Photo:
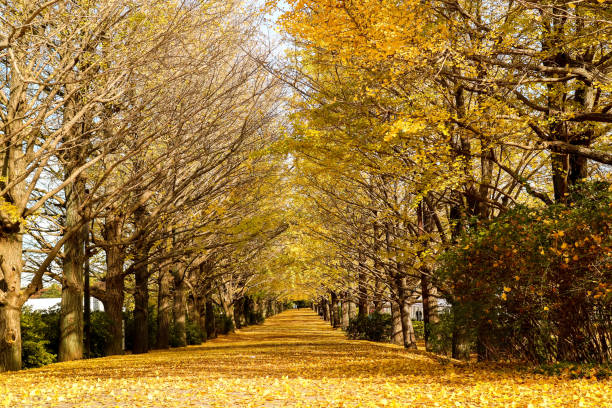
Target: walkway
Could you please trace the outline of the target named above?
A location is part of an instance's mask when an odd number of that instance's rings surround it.
[[[38,369],[0,375],[0,406],[17,407],[25,406],[80,407],[129,407],[140,406],[163,407],[405,407],[509,407],[568,406],[612,407],[608,398],[612,383],[587,380],[567,380],[531,375],[522,375],[514,371],[457,366],[440,362],[423,352],[407,352],[394,346],[346,340],[340,330],[333,330],[310,311],[291,310],[269,319],[264,325],[248,328],[201,345],[144,355],[118,356],[92,360],[55,364]]]

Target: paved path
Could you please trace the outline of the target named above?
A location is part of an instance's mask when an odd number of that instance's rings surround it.
[[[290,310],[267,320],[265,324],[244,329],[237,333],[196,346],[142,355],[129,355],[49,365],[44,368],[0,375],[0,406],[97,407],[101,406],[120,407],[149,406],[154,407],[358,407],[394,406],[399,407],[491,407],[568,406],[612,407],[609,398],[612,383],[586,380],[571,381],[479,367],[456,365],[442,362],[424,352],[408,352],[394,346],[360,341],[347,341],[340,330],[333,330],[309,310]]]

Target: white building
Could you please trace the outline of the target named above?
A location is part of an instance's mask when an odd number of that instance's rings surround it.
[[[37,298],[33,299],[29,299],[25,302],[24,307],[29,307],[33,311],[39,311],[41,312],[46,311],[51,308],[57,307],[59,308],[61,302],[61,298]],[[104,307],[101,301],[91,296],[90,301],[90,307],[92,312],[97,311],[104,311]]]
[[[421,302],[411,304],[411,320],[423,321],[423,306],[422,302]],[[438,299],[438,311],[442,311],[451,307],[444,299]],[[383,306],[382,311],[384,313],[391,314],[391,310],[390,303],[387,303]]]

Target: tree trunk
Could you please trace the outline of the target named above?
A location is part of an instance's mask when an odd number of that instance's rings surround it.
[[[430,350],[429,340],[431,327],[430,326],[431,322],[430,317],[432,313],[431,308],[430,290],[429,277],[427,273],[429,271],[422,272],[421,273],[421,288],[423,311],[424,338],[426,350]]]
[[[382,297],[382,282],[378,279],[376,279],[374,287],[373,300],[374,311],[378,313],[381,313],[383,304]]]
[[[355,318],[357,315],[357,309],[355,303],[351,300],[348,301],[348,306],[349,320]]]
[[[407,290],[406,278],[398,275],[396,278],[396,283],[398,295],[401,323],[402,327],[403,343],[405,348],[416,349],[416,341],[412,324],[410,311],[411,305]]]
[[[325,321],[329,321],[330,319],[329,309],[327,300],[324,299],[322,302],[323,316],[323,318]]]
[[[198,296],[197,298],[193,297],[198,311],[198,319],[197,323],[203,342],[207,341],[207,313],[206,302],[204,298]]]
[[[0,332],[2,336],[0,339],[0,372],[17,370],[21,369],[21,349],[20,312],[20,308],[14,306],[0,305]]]
[[[135,275],[135,287],[134,300],[135,304],[134,315],[134,331],[133,352],[136,354],[140,354],[148,352],[149,348],[149,343],[148,339],[149,335],[148,324],[148,305],[149,301],[148,282],[149,275],[146,263],[144,263],[136,268]],[[145,260],[137,260],[137,262],[143,261]]]
[[[84,259],[84,358],[91,358],[91,297],[90,274],[89,254],[86,248]],[[88,231],[86,235],[85,245],[88,245]]]
[[[175,335],[177,339],[177,343],[178,347],[183,347],[187,345],[186,328],[187,304],[187,298],[186,293],[187,289],[184,277],[179,276],[178,272],[175,272],[174,277],[174,299],[173,306],[174,328]]]
[[[342,316],[342,320],[341,325],[343,330],[347,330],[349,323],[349,303],[347,300],[343,300],[341,304]]]
[[[233,315],[236,329],[239,329],[243,327],[243,314],[244,298],[241,298],[237,300],[236,301],[233,308]]]
[[[225,314],[230,320],[234,329],[237,329],[235,315],[235,310],[234,312],[235,307],[234,303],[230,303],[226,305],[224,305],[224,310]]]
[[[61,302],[60,325],[60,336],[58,361],[71,361],[83,358],[84,345],[83,340],[83,293],[84,271],[83,267],[84,259],[84,242],[82,233],[75,233],[64,243],[63,280]],[[78,213],[80,198],[74,198],[75,195],[81,194],[81,189],[69,184],[66,188],[66,228],[71,229],[79,225],[81,217]]]
[[[157,321],[158,327],[156,348],[161,349],[168,349],[170,346],[170,334],[172,314],[172,293],[171,293],[173,277],[169,269],[169,264],[165,263],[161,268],[158,280],[158,308]]]
[[[124,256],[120,247],[112,246],[106,250],[107,267],[106,284],[106,289],[102,300],[104,305],[105,311],[110,320],[110,337],[106,347],[106,355],[113,355],[123,354],[123,316],[124,292],[124,281],[123,270]]]
[[[452,358],[458,359],[469,360],[470,348],[469,343],[467,338],[467,334],[464,327],[463,327],[454,319],[453,323],[451,343],[451,354]]]
[[[214,313],[214,305],[208,294],[206,297],[206,334],[208,339],[212,339],[217,337],[216,329],[216,325]]]
[[[120,245],[115,245],[120,241],[121,235],[121,226],[119,217],[109,216],[106,220],[104,227],[104,239],[111,244],[105,248],[107,271],[105,281],[105,288],[104,295],[102,299],[106,313],[110,320],[110,337],[106,347],[106,355],[112,355],[123,354],[123,325],[124,283],[124,277],[123,270],[125,259],[124,248]]]
[[[391,341],[393,344],[402,345],[404,344],[403,339],[404,339],[403,335],[402,324],[400,309],[398,305],[395,301],[391,301],[392,328],[392,332]]]
[[[412,349],[417,349],[416,340],[413,327],[410,312],[411,305],[406,299],[400,309],[401,324],[402,326],[403,343],[405,348]]]
[[[10,233],[3,231],[5,235],[0,235],[0,372],[12,370],[19,370],[21,366],[21,343],[20,314],[22,302],[19,298],[21,286],[22,254],[22,236],[20,232]]]
[[[69,361],[83,358],[84,347],[83,336],[83,310],[85,242],[86,238],[83,227],[84,221],[81,216],[82,206],[86,199],[85,179],[81,174],[64,187],[65,203],[65,226],[64,234],[76,231],[64,244],[63,274],[60,322],[60,335],[58,361]],[[64,151],[62,158],[65,163],[64,172],[65,179],[69,179],[79,167],[85,163],[86,157],[86,145],[84,138],[85,122],[79,121],[67,129],[64,143]],[[65,102],[63,116],[65,123],[72,121],[78,109],[77,105],[81,103],[81,93],[74,93]],[[74,90],[74,84],[67,84],[67,92]]]
[[[364,272],[359,272],[358,277],[358,315],[361,317],[367,316],[368,312],[367,288],[366,283],[366,276]]]
[[[123,302],[124,298],[123,287],[122,283],[120,289],[118,284],[116,288],[109,289],[107,285],[107,296],[102,299],[104,306],[105,312],[110,321],[110,335],[106,347],[106,355],[118,355],[123,354]]]
[[[331,292],[331,311],[330,315],[331,319],[331,324],[333,328],[336,328],[340,326],[339,306],[338,301],[338,297],[336,293],[335,292]]]

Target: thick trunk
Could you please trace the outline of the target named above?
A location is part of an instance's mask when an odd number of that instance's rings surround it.
[[[148,339],[149,335],[148,324],[148,305],[149,301],[148,282],[149,277],[148,270],[146,263],[144,263],[137,267],[135,273],[135,285],[134,300],[135,304],[134,315],[134,331],[133,352],[136,354],[146,353],[149,349],[149,344]]]
[[[84,354],[85,358],[91,358],[91,297],[90,276],[90,272],[89,255],[86,250],[85,254],[84,269]],[[89,236],[86,233],[85,237]],[[87,240],[86,243],[87,246]]]
[[[338,301],[338,297],[336,293],[335,292],[331,292],[331,311],[330,315],[331,319],[331,323],[332,327],[336,328],[340,326],[339,306]]]
[[[438,319],[437,316],[436,300],[432,295],[433,290],[430,283],[428,270],[421,271],[421,287],[423,311],[424,335],[425,346],[427,351],[431,350],[430,343],[431,325],[436,323]]]
[[[84,266],[84,234],[79,232],[72,235],[64,245],[63,276],[60,322],[60,336],[58,361],[69,361],[83,358],[84,345],[83,340],[83,314]],[[66,229],[77,228],[81,222],[81,217],[79,213],[79,207],[84,195],[84,183],[80,180],[70,184],[65,188],[66,196]]]
[[[198,327],[203,341],[207,341],[207,313],[206,302],[204,298],[198,296],[197,298],[193,298],[196,304],[198,320],[197,321]]]
[[[328,302],[325,300],[323,300],[322,303],[323,314],[323,318],[325,321],[329,321],[330,319],[330,315],[329,311]]]
[[[259,310],[261,313],[264,319],[268,317],[266,303],[264,299],[260,299],[259,302]]]
[[[249,325],[254,323],[252,317],[254,313],[254,309],[253,305],[254,303],[253,299],[249,296],[245,296],[243,306],[242,313],[242,317],[243,315],[245,325]]]
[[[410,309],[411,308],[411,304],[407,289],[406,278],[397,276],[396,279],[396,283],[399,302],[400,315],[402,328],[403,343],[405,348],[416,349],[416,339],[414,334],[414,330],[412,325]]]
[[[84,351],[83,332],[84,323],[83,318],[83,311],[85,243],[86,238],[82,216],[82,205],[86,200],[85,179],[81,174],[64,187],[65,203],[65,231],[76,231],[64,244],[63,274],[60,325],[60,336],[58,356],[58,361],[69,361],[83,358]],[[85,122],[78,122],[67,129],[63,146],[65,150],[62,158],[65,163],[64,172],[65,179],[69,179],[79,167],[85,163],[87,145],[84,141],[84,134]],[[72,121],[77,112],[81,97],[80,93],[75,93],[65,101],[63,116],[65,123]],[[68,93],[74,89],[74,85],[70,84],[66,86]]]
[[[244,326],[243,321],[243,316],[244,298],[239,298],[241,299],[236,300],[233,310],[233,313],[235,325],[236,329],[240,329]]]
[[[230,320],[232,324],[233,328],[237,328],[236,323],[235,314],[235,310],[234,312],[235,307],[233,303],[229,303],[231,304],[224,305],[224,310],[225,314]]]
[[[22,302],[19,298],[21,281],[22,257],[22,237],[20,232],[10,233],[2,231],[5,233],[0,236],[0,372],[12,370],[19,370],[21,366],[21,344],[20,313]]]
[[[382,297],[382,290],[383,290],[381,281],[378,279],[376,279],[374,287],[373,300],[372,304],[373,302],[374,311],[378,313],[381,313],[383,304]]]
[[[177,344],[179,347],[183,347],[187,345],[186,329],[187,305],[187,287],[183,277],[178,276],[177,274],[174,281],[174,298],[173,307],[174,327],[175,335],[177,339]]]
[[[355,304],[353,301],[349,301],[348,304],[348,306],[349,320],[355,318],[357,315],[357,309]]]
[[[14,306],[2,305],[0,308],[0,332],[2,336],[0,339],[0,372],[7,371],[17,370],[21,369],[21,344],[20,317],[20,308]]]
[[[124,292],[124,282],[123,269],[124,257],[121,249],[112,245],[107,251],[107,270],[105,295],[103,301],[106,313],[110,320],[110,337],[106,347],[106,354],[109,355],[123,354],[123,314]]]
[[[469,360],[470,348],[467,334],[464,327],[461,327],[457,321],[453,321],[453,325],[451,343],[451,354],[452,358],[458,359]]]
[[[157,322],[158,326],[156,347],[159,349],[166,349],[170,347],[170,333],[172,313],[172,296],[171,292],[172,280],[173,279],[169,269],[169,265],[166,264],[162,266],[158,280],[158,307]]]
[[[110,321],[110,328],[109,326],[110,335],[106,347],[106,355],[116,355],[123,354],[123,313],[122,309],[123,305],[123,289],[121,292],[117,292],[104,298],[103,301],[105,312]]]
[[[221,286],[223,287],[219,287],[219,295],[220,305],[223,309],[223,311],[226,317],[229,318],[233,326],[233,328],[237,328],[236,323],[234,307],[235,308],[234,302],[233,295],[232,296],[233,291],[230,291],[226,285]]]
[[[212,339],[217,337],[213,302],[208,295],[206,298],[206,334],[208,339]]]
[[[399,345],[403,345],[403,338],[402,323],[399,305],[395,301],[391,301],[392,328],[391,343]]]
[[[416,340],[410,314],[411,303],[405,300],[400,310],[401,323],[402,329],[403,340],[403,344],[405,348],[413,349],[417,349]]]
[[[367,316],[368,312],[367,308],[368,308],[367,290],[366,281],[366,276],[364,272],[359,272],[358,277],[358,315],[361,317]]]
[[[104,305],[105,311],[110,320],[110,337],[106,347],[106,355],[112,355],[122,354],[124,345],[123,338],[123,316],[124,292],[124,279],[123,270],[125,258],[123,246],[111,244],[119,242],[121,232],[119,219],[115,217],[108,217],[105,224],[104,229],[105,239],[111,243],[105,250],[106,256],[107,271],[106,275],[104,296],[102,300]]]
[[[252,312],[254,315],[258,315],[262,313],[261,312],[260,300],[255,298],[252,300],[251,307],[252,305]]]
[[[341,304],[342,316],[341,325],[343,330],[347,330],[349,323],[349,303],[347,300],[343,300]]]

